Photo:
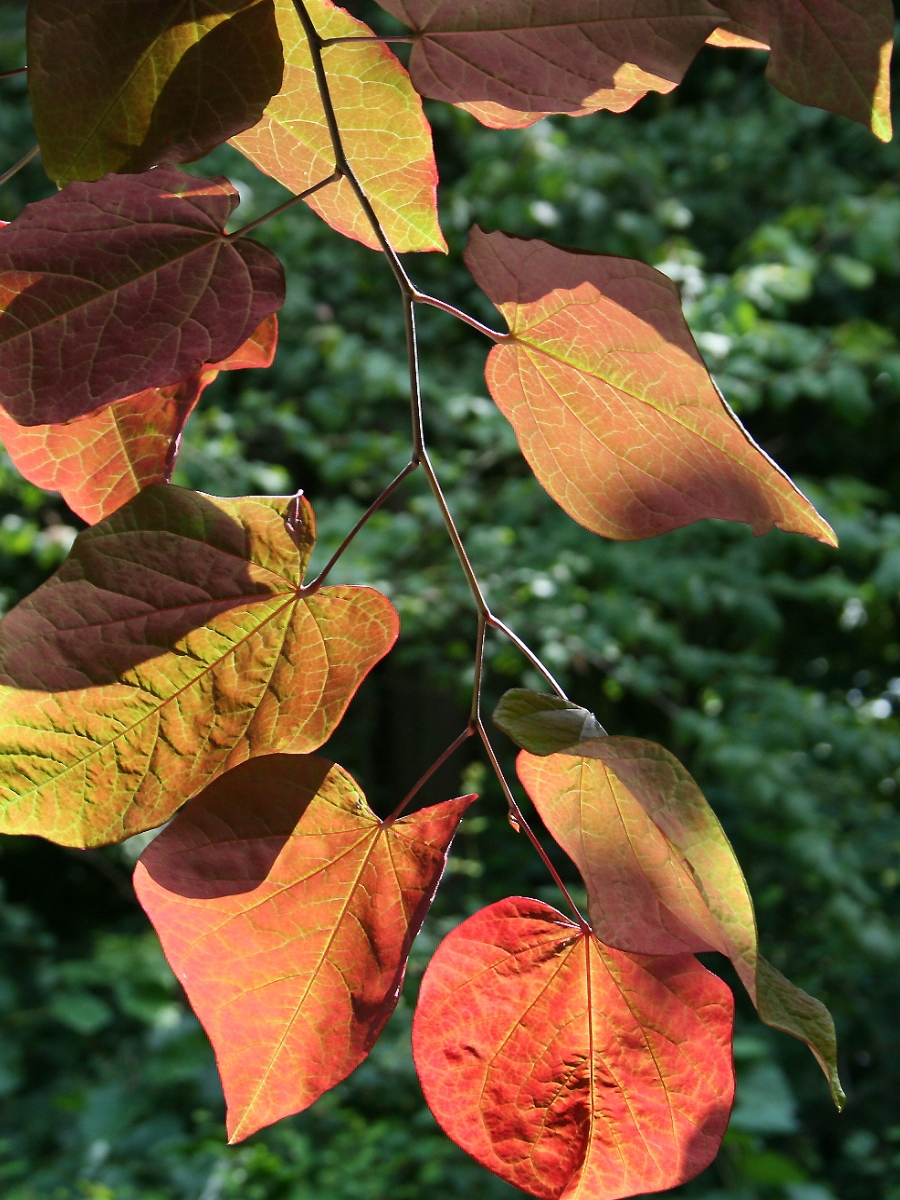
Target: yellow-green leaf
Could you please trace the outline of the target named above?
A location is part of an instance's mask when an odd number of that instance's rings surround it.
[[[256,497],[222,500],[161,483],[147,488],[108,518],[81,533],[63,567],[0,622],[0,832],[39,835],[66,845],[83,846],[113,842],[165,822],[183,803],[229,767],[261,753],[314,751],[328,738],[365,674],[394,644],[399,619],[387,598],[367,587],[334,586],[304,596],[299,590],[316,534],[310,505],[301,503],[301,552],[283,524],[294,498]]]
[[[436,198],[437,175],[429,126],[423,114],[421,101],[396,57],[383,44],[363,42],[326,47],[323,52],[330,88],[348,160],[367,194],[392,246],[399,251],[447,251],[437,217]],[[231,140],[254,164],[297,194],[332,174],[335,162],[305,34],[291,0],[275,0],[277,21],[284,48],[285,70],[282,90],[271,100],[260,123]],[[336,230],[377,250],[379,244],[349,184],[343,179],[308,198],[308,204]],[[306,0],[309,12],[322,38],[371,36],[373,31],[328,0]]]

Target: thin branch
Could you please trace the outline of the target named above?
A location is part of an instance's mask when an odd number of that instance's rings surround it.
[[[311,583],[300,588],[298,594],[302,596],[308,596],[318,591],[333,568],[353,540],[375,512],[379,509],[411,472],[418,468],[419,464],[414,458],[387,486],[372,503],[353,528],[345,537],[324,568]]]
[[[27,65],[19,68],[8,70],[0,73],[0,79],[4,79],[16,76],[28,71]]]
[[[265,222],[283,212],[327,186],[338,181],[342,176],[342,172],[337,168],[331,175],[291,198],[237,230],[227,235],[224,239],[230,241],[242,237]]]
[[[474,666],[473,689],[470,717],[470,722],[477,724],[481,722],[481,699],[484,670],[486,622],[485,614],[479,612]]]
[[[492,746],[483,723],[479,720],[477,724],[477,730],[506,797],[510,813],[510,820],[514,827],[524,831],[538,853],[573,913],[577,922],[584,932],[588,934],[592,932],[591,927],[582,915],[552,862],[522,813],[503,772]]]
[[[32,149],[27,152],[22,158],[4,173],[0,177],[0,186],[2,186],[7,182],[36,157],[40,153],[40,149],[39,145],[35,145]]]
[[[508,342],[514,340],[510,333],[503,333],[492,330],[481,322],[452,305],[415,289],[413,296],[415,302],[434,307],[452,316],[473,328],[483,335],[496,343]]]
[[[469,737],[473,736],[475,730],[470,724],[439,757],[428,769],[392,813],[382,823],[382,827],[386,828],[391,826],[401,815],[409,803],[434,774]]]
[[[335,45],[361,42],[366,43],[406,43],[410,44],[414,42],[414,37],[406,35],[391,35],[383,36],[373,35],[371,36],[348,36],[322,39],[321,46],[325,48]]]

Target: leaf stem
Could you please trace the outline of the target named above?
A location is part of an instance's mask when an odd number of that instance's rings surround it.
[[[320,589],[330,572],[356,536],[368,521],[412,471],[418,468],[419,462],[413,459],[387,486],[371,504],[352,529],[345,537],[324,568],[310,584],[301,586],[297,594],[305,597],[313,594]]]
[[[342,173],[338,168],[328,177],[320,181],[237,230],[225,236],[225,240],[231,241],[244,236],[251,231],[270,219],[289,209],[299,202],[306,199],[323,188],[337,181],[342,177]]]
[[[508,342],[514,340],[512,334],[499,332],[494,330],[452,305],[414,289],[413,299],[417,303],[424,304],[438,309],[453,316],[458,320],[468,325],[496,343]]]
[[[397,807],[382,823],[383,828],[390,827],[401,815],[409,803],[433,775],[469,737],[473,736],[475,730],[470,723],[447,749],[434,762],[406,795]]]
[[[22,67],[13,69],[2,72],[0,72],[0,79],[4,79],[16,76],[26,72],[28,69],[27,65]]]
[[[534,847],[569,906],[582,930],[587,934],[592,933],[592,929],[579,910],[566,886],[536,835],[525,818],[514,796],[494,751],[483,722],[479,719],[477,723],[477,731],[506,797],[509,808],[510,822],[513,827],[524,831]]]
[[[0,176],[0,186],[2,186],[7,182],[37,156],[40,152],[40,147],[36,144],[32,149],[27,152],[21,159]]]

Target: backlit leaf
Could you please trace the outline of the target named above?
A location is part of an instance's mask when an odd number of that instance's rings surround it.
[[[347,158],[370,199],[391,244],[398,251],[447,250],[438,222],[436,203],[437,175],[429,126],[405,69],[385,45],[374,43],[325,47],[323,55]],[[256,127],[232,139],[232,143],[262,170],[298,194],[334,171],[334,158],[305,35],[291,0],[275,0],[278,26],[284,44],[285,70],[283,86]],[[308,204],[335,229],[375,249],[380,246],[346,179],[338,181],[309,198]],[[322,38],[372,36],[371,29],[328,0],[306,0],[309,12]]]
[[[518,745],[537,755],[546,755],[566,749],[586,739],[605,736],[605,731],[592,713],[580,706],[554,695],[525,688],[509,689],[503,696],[492,716],[493,722]]]
[[[69,420],[142,390],[175,384],[233,353],[284,300],[284,273],[270,250],[248,239],[225,240],[223,226],[238,202],[238,194],[226,179],[201,180],[169,166],[138,175],[110,175],[95,183],[71,183],[55,196],[27,206],[16,219],[0,229],[0,404],[20,424],[41,425]]]
[[[593,531],[622,541],[648,538],[708,516],[749,523],[759,536],[775,525],[835,545],[834,533],[795,486],[751,439],[714,386],[685,322],[675,284],[655,269],[634,260],[562,249],[549,243],[473,228],[465,259],[477,282],[505,316],[512,334],[490,352],[486,372],[490,393],[514,427],[522,452],[547,492],[576,520]]]
[[[640,957],[607,948],[544,903],[515,896],[480,911],[450,933],[437,950],[424,976],[413,1026],[414,1056],[426,1099],[443,1129],[477,1160],[512,1185],[547,1200],[608,1200],[670,1188],[693,1177],[715,1157],[734,1099],[731,1052],[732,1000],[728,987],[690,956]]]
[[[20,474],[39,487],[60,493],[71,509],[91,525],[109,515],[144,487],[163,481],[177,450],[177,439],[204,388],[223,370],[271,365],[277,339],[277,317],[268,317],[249,340],[225,361],[207,366],[198,375],[167,388],[149,389],[106,406],[94,413],[57,425],[21,426],[0,409],[0,440]]]
[[[834,1024],[825,1006],[789,982],[759,955],[755,916],[747,884],[724,830],[692,777],[673,755],[652,742],[626,736],[589,739],[566,752],[540,758],[523,751],[518,758],[518,773],[549,832],[576,863],[586,883],[590,921],[599,939],[624,951],[663,955],[686,951],[717,950],[729,956],[764,1021],[806,1042],[823,1068],[839,1108],[844,1098],[837,1072]]]
[[[867,125],[883,142],[892,139],[890,105],[890,70],[895,12],[889,0],[770,0],[717,0],[717,5],[733,18],[710,37],[712,44],[728,47],[754,45],[771,49],[766,78],[784,94],[801,103],[826,109]]]
[[[140,172],[160,163],[178,163],[196,160],[232,135],[256,123],[282,80],[282,57],[272,0],[134,0],[30,0],[27,12],[29,87],[43,166],[52,179],[62,182],[97,179],[111,171]]]
[[[226,773],[187,806],[143,854],[135,872],[135,888],[160,937],[164,951],[214,1046],[227,1102],[229,1139],[234,1143],[288,1114],[303,1110],[362,1063],[397,1004],[411,944],[424,919],[445,866],[448,847],[472,795],[418,811],[391,824],[378,820],[352,778],[340,767],[317,756],[275,755],[254,760]]]
[[[603,108],[624,111],[649,90],[666,93],[675,87],[709,34],[721,23],[721,9],[701,0],[570,0],[379,0],[381,6],[416,32],[409,68],[414,85],[425,96],[468,106],[477,117],[497,127],[519,124],[515,119],[504,121],[503,108],[535,118],[553,111],[577,115]]]
[[[250,757],[277,752],[307,753],[319,747],[334,729],[361,680],[397,638],[398,618],[388,599],[368,587],[331,586],[304,597],[297,593],[316,537],[312,509],[302,501],[302,554],[283,524],[295,501],[286,497],[214,498],[169,485],[153,485],[77,538],[67,560],[51,578],[0,621],[0,831],[37,834],[66,845],[98,845],[162,824],[179,806],[226,769]]]

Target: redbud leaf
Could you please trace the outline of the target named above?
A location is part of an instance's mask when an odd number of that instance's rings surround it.
[[[747,522],[758,536],[774,526],[836,544],[832,530],[795,486],[750,437],[714,386],[685,322],[675,284],[654,268],[630,259],[567,250],[539,241],[473,228],[465,259],[477,282],[506,318],[512,334],[490,352],[486,372],[490,393],[514,427],[522,452],[544,488],[574,519],[600,535],[622,540],[647,538],[707,517]]]
[[[473,795],[449,801],[391,822],[380,822],[353,779],[339,766],[316,756],[278,754],[253,760],[227,772],[189,804],[144,852],[135,871],[135,889],[160,937],[164,951],[214,1047],[228,1107],[228,1139],[234,1143],[286,1115],[303,1110],[362,1063],[397,1004],[412,941],[424,919],[441,876],[452,837]]]
[[[288,497],[214,498],[170,485],[151,485],[103,521],[79,534],[66,561],[53,576],[0,621],[0,832],[38,835],[68,846],[111,843],[160,824],[224,770],[250,757],[277,752],[305,753],[317,749],[331,733],[363,678],[394,642],[399,624],[395,610],[386,598],[369,587],[330,586],[304,597],[298,590],[316,537],[310,505]],[[301,525],[292,538],[284,525],[299,503]]]
[[[587,739],[568,751],[541,758],[524,751],[518,757],[518,773],[549,832],[578,866],[587,887],[589,916],[596,935],[607,944],[629,952],[666,955],[683,951],[717,950],[730,957],[763,1021],[806,1042],[822,1067],[839,1108],[845,1100],[838,1076],[834,1024],[825,1006],[787,980],[760,956],[753,904],[741,869],[721,824],[692,777],[673,755],[653,742],[627,737]]]
[[[546,1200],[608,1200],[670,1188],[693,1177],[714,1158],[728,1121],[733,1098],[731,1043],[733,1003],[729,988],[688,954],[645,958],[607,948],[546,904],[514,896],[485,908],[453,930],[438,948],[424,976],[413,1026],[413,1051],[426,1100],[443,1129],[474,1158],[512,1185]]]
[[[492,716],[492,721],[518,745],[536,755],[544,756],[566,749],[586,739],[605,736],[605,731],[594,715],[581,706],[552,694],[539,692],[525,688],[510,689],[503,695]]]
[[[219,370],[270,366],[277,341],[277,317],[268,316],[253,336],[229,358],[174,386],[147,390],[108,405],[94,413],[57,425],[20,426],[0,408],[0,440],[17,470],[36,486],[60,493],[72,511],[91,525],[109,515],[144,487],[164,481],[170,462],[174,461],[178,438],[203,389],[217,377]]]
[[[140,172],[160,163],[182,163],[198,159],[234,134],[256,123],[281,82],[283,62],[272,0],[203,0],[202,4],[185,5],[182,0],[100,0],[74,5],[67,0],[30,0],[27,15],[29,87],[44,169],[55,181],[95,180],[111,171]]]
[[[721,23],[721,10],[702,0],[609,0],[601,7],[593,0],[476,0],[378,0],[382,7],[416,31],[409,70],[414,84],[423,95],[467,106],[479,119],[500,128],[523,123],[515,118],[504,120],[504,109],[536,118],[551,112],[579,115],[602,108],[624,111],[648,91],[668,92],[675,87],[709,34]]]
[[[436,202],[437,175],[430,128],[405,69],[384,44],[362,42],[326,47],[323,52],[330,90],[348,160],[370,200],[392,246],[399,251],[447,251],[438,221]],[[334,172],[334,155],[306,38],[292,0],[275,0],[277,20],[285,52],[284,84],[257,125],[231,140],[254,164],[298,194]],[[343,178],[311,196],[307,203],[333,227],[375,249],[381,248],[348,182]],[[371,29],[328,0],[307,0],[308,10],[322,38],[373,36]]]
[[[712,44],[728,47],[753,46],[772,49],[766,74],[771,84],[790,98],[807,105],[823,108],[868,126],[880,140],[889,141],[892,135],[890,104],[890,66],[893,43],[894,11],[890,0],[817,0],[813,5],[802,0],[783,0],[776,4],[762,4],[755,0],[717,0],[717,5],[733,18],[710,37]]]
[[[143,390],[175,384],[235,352],[284,299],[284,275],[280,263],[266,247],[247,239],[225,240],[223,226],[238,202],[237,192],[225,178],[199,179],[169,166],[136,175],[110,175],[94,183],[71,183],[54,196],[27,206],[17,218],[0,229],[0,403],[19,424],[40,425],[66,421]]]

